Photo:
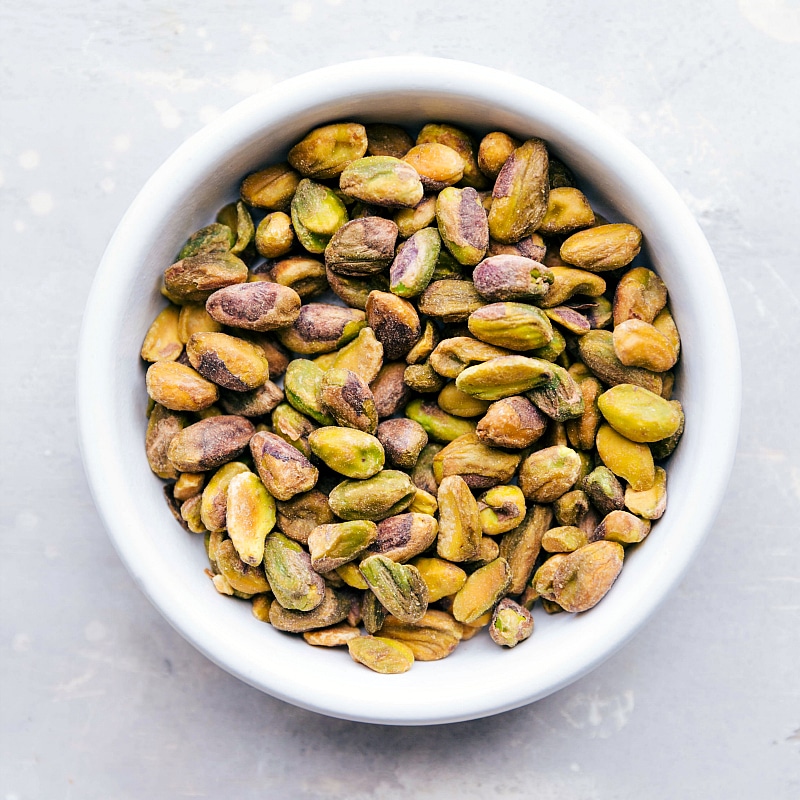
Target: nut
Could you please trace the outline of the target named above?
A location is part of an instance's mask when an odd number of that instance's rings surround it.
[[[167,269],[164,274],[164,284],[170,298],[174,298],[179,302],[203,302],[215,291],[228,286],[244,283],[248,276],[247,267],[239,258],[228,252],[216,252],[205,255],[192,256],[178,261]]]
[[[462,638],[462,625],[454,620],[450,615],[442,611],[429,610],[415,623],[403,622],[392,616],[387,617],[379,631],[380,636],[396,642],[402,642],[410,648],[416,661],[435,661],[446,657],[452,653]]]
[[[598,541],[587,545],[566,556],[555,571],[552,582],[554,599],[561,607],[570,612],[580,612],[588,610],[598,603],[611,587],[622,569],[624,554],[622,546],[614,542]]]
[[[309,433],[308,442],[312,452],[330,468],[349,478],[364,479],[371,477],[383,468],[385,456],[384,448],[378,438],[360,430],[342,427],[323,427]]]
[[[579,418],[568,420],[565,426],[570,445],[579,450],[588,451],[593,449],[597,430],[602,420],[597,403],[598,398],[602,391],[601,383],[595,377],[584,377],[579,382],[579,386],[584,402],[584,412]]]
[[[475,621],[482,615],[493,608],[509,589],[511,582],[511,574],[509,566],[505,559],[501,557],[480,568],[471,574],[460,591],[456,594],[453,604],[453,616],[460,622],[468,624]]]
[[[263,269],[259,268],[257,272],[251,273],[250,281],[260,280],[277,284],[288,288],[295,292],[300,298],[305,299],[315,296],[329,289],[325,266],[320,260],[306,256],[296,255],[283,258],[276,262],[266,262]],[[297,316],[293,313],[290,319],[286,319],[285,324],[291,324]],[[279,324],[275,327],[284,327]]]
[[[145,441],[145,449],[149,466],[158,477],[168,480],[174,480],[178,478],[178,472],[166,456],[172,439],[189,423],[184,415],[172,411],[157,403],[151,413],[148,422]]]
[[[187,303],[180,307],[180,311],[178,325],[178,335],[181,342],[185,344],[193,333],[204,332],[217,332],[222,330],[222,325],[212,318],[206,310],[204,303]]]
[[[401,160],[390,156],[370,156],[353,161],[340,175],[340,189],[345,194],[367,203],[379,206],[414,208],[422,199],[424,190],[418,174],[412,166]]]
[[[394,466],[403,469],[410,469],[415,465],[422,450],[428,442],[428,435],[419,423],[407,418],[399,418],[382,421],[377,427],[377,438],[383,446],[390,463]]]
[[[335,421],[324,409],[321,396],[324,371],[311,361],[304,359],[294,359],[287,367],[284,380],[284,389],[287,401],[299,412],[311,417],[322,425],[333,425]]]
[[[200,472],[216,468],[236,457],[244,450],[254,433],[254,427],[250,421],[243,417],[230,415],[222,415],[208,418],[195,423],[185,428],[172,439],[167,452],[169,461],[181,472]]]
[[[520,394],[536,387],[552,381],[554,377],[551,363],[542,360],[515,355],[495,358],[490,361],[475,365],[464,370],[456,380],[456,387],[465,393],[483,400],[493,401]]]
[[[434,272],[434,279],[420,297],[418,303],[419,311],[424,314],[446,323],[454,323],[466,321],[473,312],[486,305],[485,300],[479,295],[471,281],[455,279],[447,279],[437,280]]]
[[[225,413],[250,417],[260,417],[271,413],[284,399],[283,391],[275,384],[268,380],[258,388],[248,392],[226,392],[222,394],[220,403]]]
[[[601,514],[605,515],[615,510],[621,510],[624,505],[624,489],[612,471],[604,466],[599,466],[581,480],[581,485],[595,507]]]
[[[452,381],[446,385],[438,395],[437,402],[441,409],[450,414],[460,417],[472,417],[483,416],[489,407],[489,402],[472,397],[461,391],[456,386]]]
[[[474,432],[463,435],[452,441],[435,456],[433,462],[433,472],[435,478],[440,485],[443,478],[452,475],[460,475],[471,489],[485,489],[508,481],[513,477],[520,462],[520,455],[499,450],[488,446],[481,441]]]
[[[326,277],[331,290],[350,307],[363,311],[366,306],[366,301],[370,292],[374,290],[389,291],[389,282],[384,274],[375,274],[361,278],[340,275],[327,268]]]
[[[493,641],[499,645],[510,648],[530,637],[533,631],[534,621],[530,611],[509,598],[504,598],[495,608],[489,628],[490,635]]]
[[[477,425],[476,432],[480,440],[487,444],[501,447],[517,449],[528,447],[539,439],[545,432],[547,425],[547,418],[525,397],[513,396],[492,403],[484,416]]]
[[[209,555],[211,559],[213,551],[213,564],[220,575],[224,577],[231,589],[231,593],[240,592],[248,596],[269,591],[271,587],[266,578],[263,567],[245,564],[239,557],[230,539],[222,539],[222,534],[212,533],[209,540],[214,543],[213,550],[209,547]]]
[[[248,175],[244,180],[241,186],[241,196],[245,203],[253,207],[275,211],[288,209],[292,198],[301,179],[300,175],[296,172],[287,163],[280,163]]]
[[[401,362],[386,363],[380,370],[377,376],[370,384],[370,389],[372,393],[379,419],[390,417],[402,409],[410,394],[410,389],[404,382],[405,364]]]
[[[566,263],[594,272],[601,272],[623,267],[630,263],[641,250],[642,233],[636,226],[626,223],[615,223],[613,224],[599,225],[573,234],[561,245],[560,256]]]
[[[607,540],[624,545],[639,543],[644,540],[650,531],[650,521],[641,519],[623,510],[616,510],[606,515],[590,536],[591,541]]]
[[[193,334],[187,343],[186,350],[190,363],[204,377],[227,389],[239,392],[246,392],[262,386],[269,379],[269,365],[260,348],[244,340],[222,333],[207,332]]]
[[[308,544],[313,568],[319,573],[327,573],[357,558],[376,539],[378,530],[374,522],[362,520],[344,522],[322,525],[315,528],[308,537]]]
[[[294,235],[291,225],[291,217],[280,210],[267,215],[259,224],[255,233],[255,247],[259,254],[268,259],[278,258],[285,255],[290,251],[294,241]]]
[[[446,124],[431,123],[424,126],[418,135],[416,141],[417,145],[434,142],[448,146],[457,152],[461,157],[464,163],[463,184],[478,189],[484,189],[488,183],[479,168],[475,154],[476,148],[475,143],[470,135],[456,127]]]
[[[194,256],[229,252],[236,242],[236,236],[229,226],[217,222],[202,228],[191,235],[178,254],[177,261]]]
[[[507,561],[511,576],[511,582],[508,589],[510,594],[518,595],[523,592],[532,572],[541,549],[541,542],[552,521],[553,511],[549,506],[532,504],[528,509],[524,519],[517,527],[502,536],[499,547],[500,556]]]
[[[352,162],[362,157],[367,149],[367,133],[363,125],[355,123],[337,123],[316,128],[309,133],[289,151],[288,160],[292,167],[306,177],[321,179],[337,177]]]
[[[439,343],[439,331],[435,324],[427,319],[423,328],[420,338],[407,354],[405,359],[407,364],[412,365],[424,362],[429,359],[430,356]]]
[[[414,144],[413,140],[405,130],[397,125],[385,124],[373,124],[365,126],[368,140],[367,153],[373,156],[389,156],[401,158],[411,149]]]
[[[546,415],[557,422],[562,422],[582,416],[585,409],[583,393],[579,385],[564,368],[556,364],[551,364],[550,368],[553,372],[554,378],[548,383],[530,390],[527,394],[528,398]]]
[[[445,412],[434,402],[417,399],[408,403],[405,409],[405,416],[420,424],[431,440],[441,442],[450,442],[465,434],[474,432],[476,426],[474,422],[454,416]]]
[[[149,328],[142,345],[140,353],[142,359],[149,362],[164,361],[174,361],[179,357],[183,349],[183,343],[179,335],[179,326],[180,310],[177,306],[170,304],[158,314],[156,318]]]
[[[365,311],[368,325],[373,329],[376,337],[383,345],[385,358],[390,361],[403,358],[420,338],[422,331],[420,320],[416,310],[410,302],[389,292],[372,291],[367,299]]]
[[[404,373],[404,381],[411,390],[421,393],[433,393],[438,392],[443,388],[445,381],[432,367],[429,360],[421,364],[413,364],[408,366]]]
[[[438,229],[444,244],[459,263],[470,266],[478,264],[485,256],[489,241],[489,231],[487,217],[476,191],[470,187],[463,189],[448,186],[439,193],[436,204],[436,214]]]
[[[279,532],[272,532],[267,536],[264,551],[264,567],[271,589],[278,603],[286,610],[310,611],[322,604],[326,591],[325,585],[321,576],[311,568],[311,558],[300,545]]]
[[[205,473],[182,473],[178,478],[173,487],[173,495],[176,500],[186,500],[199,495],[202,491],[205,481]]]
[[[467,484],[458,474],[444,477],[438,489],[439,519],[439,534],[437,542],[437,552],[440,557],[457,562],[473,560],[478,556],[482,531],[478,505]]]
[[[402,472],[394,470],[383,470],[371,478],[364,480],[347,480],[337,485],[331,492],[329,496],[330,507],[337,516],[345,520],[364,519],[377,521],[404,511],[411,503],[417,491],[409,476]]]
[[[655,480],[654,464],[651,452],[647,445],[633,442],[620,434],[607,424],[602,424],[597,433],[596,440],[597,452],[605,465],[615,474],[625,479],[635,491],[645,491],[652,488]]]
[[[316,254],[323,253],[332,237],[348,220],[347,210],[343,202],[334,191],[323,185],[304,178],[298,185],[291,203],[291,219],[295,234],[301,245],[308,251]]]
[[[324,373],[321,383],[321,399],[323,407],[341,425],[371,434],[377,432],[378,418],[373,397],[368,385],[360,376],[350,370],[333,368]]]
[[[398,227],[400,237],[407,239],[417,232],[426,228],[435,222],[435,216],[436,196],[424,197],[414,208],[401,208],[395,212],[393,218]]]
[[[667,499],[667,476],[665,470],[660,467],[655,467],[655,481],[653,487],[649,490],[638,492],[629,487],[625,490],[624,501],[625,507],[632,513],[647,520],[659,519],[666,509]]]
[[[203,491],[202,495],[200,513],[201,519],[205,527],[212,532],[225,530],[227,526],[227,496],[230,483],[235,476],[249,472],[248,468],[244,463],[236,461],[230,461],[218,469],[210,479]]]
[[[352,594],[345,590],[337,590],[325,584],[321,576],[313,573],[322,583],[324,594],[322,600],[316,607],[309,611],[291,610],[284,608],[280,601],[272,603],[269,612],[270,623],[278,630],[297,633],[301,633],[326,628],[339,623],[346,619],[351,611],[352,601]]]
[[[303,638],[310,645],[327,647],[346,646],[350,640],[360,637],[360,632],[358,628],[354,627],[347,623],[343,623],[319,630],[309,631],[303,634]]]
[[[578,189],[571,187],[551,188],[548,199],[547,211],[538,228],[541,233],[548,235],[556,235],[565,234],[594,225],[595,217],[587,199]]]
[[[298,494],[311,490],[316,484],[319,474],[318,470],[309,462],[307,458],[294,447],[275,434],[261,431],[254,434],[250,442],[250,449],[254,463],[260,477],[267,489],[277,500],[286,501]]]
[[[669,338],[652,325],[637,319],[629,319],[616,326],[613,332],[613,344],[616,355],[625,366],[639,367],[656,372],[663,372],[672,368],[677,360],[678,353]]]
[[[251,215],[244,203],[238,201],[225,205],[218,214],[216,221],[228,227],[235,236],[235,241],[230,251],[233,255],[243,254],[254,239],[255,229]]]
[[[207,380],[192,368],[183,364],[171,361],[160,361],[153,364],[147,369],[146,382],[148,395],[158,404],[172,411],[199,411],[209,407],[218,399],[218,389],[215,384]]]
[[[490,302],[532,299],[545,296],[554,280],[553,273],[545,266],[529,258],[517,255],[501,254],[484,259],[473,271],[473,279],[477,292]]]
[[[618,384],[600,395],[598,399],[598,406],[606,421],[621,435],[632,441],[641,443],[654,442],[670,437],[679,429],[682,419],[678,404],[665,400],[661,396],[639,386],[628,384]]]
[[[481,140],[477,158],[479,167],[482,173],[492,180],[496,179],[503,166],[515,149],[519,147],[521,143],[504,132],[491,132]]]
[[[549,343],[553,337],[552,325],[543,311],[535,306],[513,302],[504,302],[487,305],[475,311],[469,316],[468,323],[470,332],[479,339],[494,345],[516,351],[524,351],[542,347]]]
[[[519,474],[519,485],[526,499],[538,503],[552,503],[571,489],[578,479],[581,467],[580,458],[575,451],[563,446],[551,446],[533,453],[523,461]]]
[[[488,536],[493,536],[510,531],[521,523],[526,513],[525,499],[521,490],[516,486],[506,485],[494,487],[483,493],[479,499],[480,518],[483,533]]]
[[[296,495],[288,501],[278,501],[277,506],[277,527],[288,537],[302,544],[307,544],[309,535],[315,527],[335,522],[335,516],[330,508],[327,497],[321,492],[315,489],[308,492]]]
[[[377,528],[377,538],[369,545],[369,550],[399,563],[405,562],[425,551],[433,544],[438,532],[438,524],[435,518],[428,514],[412,512],[388,517],[379,522]]]
[[[411,473],[411,478],[417,488],[432,496],[435,504],[435,496],[438,491],[438,484],[433,474],[433,460],[443,447],[443,445],[436,443],[429,443],[422,451]]]
[[[630,319],[638,319],[648,323],[652,323],[660,311],[665,307],[667,300],[667,288],[661,279],[652,271],[643,267],[639,267],[630,270],[623,275],[618,284],[614,294],[613,311],[614,327]]]
[[[636,367],[629,367],[622,364],[616,355],[613,345],[613,332],[602,330],[594,330],[581,337],[579,341],[579,350],[580,356],[585,365],[602,381],[613,386],[619,384],[635,384],[659,395],[662,387],[662,380],[659,374]]]
[[[585,532],[579,527],[566,525],[549,529],[544,535],[542,539],[542,548],[549,553],[565,553],[574,551],[588,543],[588,538]]]
[[[263,560],[265,539],[275,525],[276,517],[275,500],[267,491],[260,479],[253,472],[243,471],[233,476],[228,485],[226,507],[226,525],[230,539],[243,562],[252,566],[258,566]]]
[[[426,227],[412,234],[408,240],[399,247],[390,269],[390,288],[392,293],[405,298],[414,297],[422,293],[431,281],[441,249],[441,237],[436,229]]]
[[[431,365],[436,372],[447,378],[457,378],[465,368],[477,363],[482,363],[501,356],[511,355],[509,351],[466,336],[460,336],[445,339],[438,344],[431,354],[430,361]]]
[[[226,326],[256,331],[270,331],[290,325],[297,320],[300,312],[301,302],[300,296],[292,289],[277,283],[257,282],[231,286],[214,292],[206,301],[206,310],[213,319]]]
[[[552,283],[545,294],[537,301],[542,308],[550,308],[560,306],[576,294],[589,296],[594,298],[602,296],[606,289],[606,281],[599,276],[587,271],[563,266],[550,266],[550,271],[554,277]]]
[[[331,352],[352,340],[367,323],[364,312],[354,309],[323,303],[307,303],[302,306],[295,322],[289,327],[282,328],[277,334],[280,341],[286,348],[302,355],[311,355]]]
[[[435,602],[445,597],[456,594],[463,586],[466,581],[467,576],[466,572],[456,565],[443,559],[430,557],[418,557],[412,563],[419,571],[428,589],[429,604]]]
[[[327,267],[336,273],[348,276],[362,277],[381,272],[391,263],[395,255],[395,244],[398,233],[397,225],[391,220],[373,216],[349,221],[340,227],[332,237],[325,250],[325,262]]]
[[[354,638],[347,642],[348,649],[353,660],[380,674],[397,674],[406,672],[413,666],[414,658],[413,651],[405,643],[382,637],[368,635]]]
[[[430,191],[437,192],[446,187],[454,185],[462,179],[464,172],[464,160],[456,151],[444,144],[436,142],[426,142],[413,147],[402,157],[405,162],[411,164],[419,175],[424,188]]]
[[[368,557],[361,562],[359,569],[375,595],[386,610],[402,622],[414,623],[422,619],[427,609],[428,601],[427,588],[418,570],[414,566],[398,564],[379,553]]]

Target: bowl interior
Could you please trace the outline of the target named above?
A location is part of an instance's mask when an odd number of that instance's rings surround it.
[[[212,660],[252,685],[295,704],[344,718],[402,724],[431,723],[473,718],[519,706],[555,691],[599,664],[631,636],[680,577],[716,515],[732,461],[738,422],[738,351],[729,303],[711,252],[691,215],[656,168],[636,149],[583,109],[538,85],[493,70],[437,59],[381,59],[329,68],[288,81],[237,106],[187,142],[154,174],[122,221],[102,261],[86,311],[80,356],[79,409],[85,463],[97,504],[116,545],[138,583],[169,621]],[[503,652],[484,635],[465,643],[443,662],[417,663],[409,673],[388,679],[353,664],[345,650],[317,649],[254,620],[248,604],[217,595],[203,571],[207,564],[201,539],[181,531],[166,509],[161,482],[149,470],[143,447],[146,418],[145,367],[137,355],[146,329],[164,302],[157,289],[161,275],[189,234],[212,220],[217,210],[236,196],[243,175],[284,158],[289,147],[317,124],[343,119],[398,122],[412,129],[430,121],[450,121],[475,131],[504,130],[520,138],[541,137],[574,172],[596,208],[611,219],[631,221],[643,230],[646,246],[640,261],[650,262],[666,282],[684,346],[676,394],[683,401],[688,421],[685,435],[669,466],[669,509],[644,544],[628,551],[625,568],[612,590],[594,610],[580,615],[535,613],[536,633],[522,646]],[[720,410],[719,393],[727,393],[729,402]]]

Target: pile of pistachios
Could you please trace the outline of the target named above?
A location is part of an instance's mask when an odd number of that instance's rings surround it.
[[[485,626],[497,644],[512,647],[531,636],[536,601],[547,613],[587,611],[607,593],[622,569],[625,549],[643,541],[666,507],[666,471],[657,464],[673,453],[685,424],[680,402],[671,399],[680,342],[663,282],[649,267],[634,265],[643,237],[634,224],[608,222],[597,215],[564,164],[549,156],[545,141],[492,132],[479,141],[450,124],[426,124],[415,139],[397,125],[338,123],[314,129],[288,152],[288,163],[273,164],[244,178],[240,200],[221,209],[215,222],[192,234],[164,275],[161,291],[170,303],[153,321],[142,346],[150,404],[145,451],[153,472],[165,481],[169,507],[188,531],[205,534],[209,576],[219,593],[251,601],[254,617],[319,646],[346,645],[353,659],[380,673],[406,672],[416,660],[441,660]]]

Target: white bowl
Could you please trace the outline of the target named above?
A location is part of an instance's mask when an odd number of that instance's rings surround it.
[[[679,581],[716,517],[733,461],[739,421],[740,385],[738,345],[729,299],[712,253],[695,220],[670,184],[641,152],[585,109],[540,85],[499,71],[457,61],[413,57],[376,59],[333,66],[296,77],[239,104],[183,144],[148,181],[117,228],[96,275],[84,317],[78,372],[78,397],[83,457],[94,498],[116,548],[140,587],[171,624],[211,660],[253,686],[296,705],[341,718],[391,724],[432,724],[477,718],[521,706],[554,692],[595,668],[631,637]],[[416,123],[447,120],[483,132],[500,129],[523,139],[538,135],[574,172],[596,206],[643,229],[647,256],[669,287],[672,309],[682,336],[683,350],[677,393],[686,409],[687,430],[669,465],[669,508],[644,544],[630,551],[618,582],[596,609],[580,615],[537,613],[533,638],[511,651],[501,650],[484,635],[463,644],[445,661],[417,664],[403,676],[381,676],[353,663],[345,650],[314,648],[253,619],[249,604],[218,596],[203,571],[207,564],[201,538],[184,533],[167,511],[160,481],[149,470],[144,451],[146,395],[139,351],[144,332],[164,301],[158,291],[159,278],[189,234],[209,222],[219,208],[234,197],[244,174],[283,157],[289,146],[319,123],[346,119]]]

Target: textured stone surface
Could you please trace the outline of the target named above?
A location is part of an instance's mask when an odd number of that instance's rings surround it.
[[[433,3],[416,0],[380,5],[365,0],[225,3],[36,0],[0,6],[0,236],[4,244],[2,333],[16,343],[4,360],[0,532],[8,556],[0,564],[0,796],[5,800],[213,797],[264,798],[524,797],[670,800],[686,794],[711,800],[763,796],[779,800],[800,796],[800,565],[797,523],[800,506],[800,437],[793,421],[799,377],[778,354],[795,360],[800,314],[796,237],[800,68],[800,7],[792,0],[679,0],[666,4],[611,0],[591,10],[582,2]],[[73,400],[75,352],[83,304],[105,244],[130,201],[150,174],[180,142],[233,103],[276,81],[316,67],[352,58],[409,53],[456,57],[502,68],[548,85],[593,110],[640,146],[674,183],[706,231],[727,283],[741,334],[745,386],[741,440],[727,501],[711,535],[682,584],[633,641],[592,674],[537,704],[490,719],[430,729],[390,729],[326,719],[266,697],[218,669],[172,630],[141,594],[114,551],[93,508],[80,463]]]

